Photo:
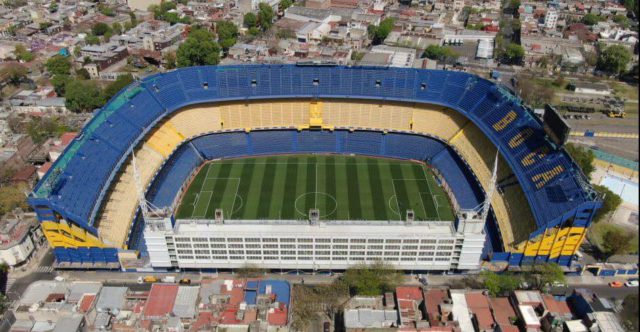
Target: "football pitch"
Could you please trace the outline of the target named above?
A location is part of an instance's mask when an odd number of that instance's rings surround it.
[[[453,221],[453,211],[445,193],[438,185],[431,170],[424,164],[410,161],[356,156],[322,155],[286,155],[232,159],[210,162],[202,167],[189,186],[178,209],[177,219],[213,219],[215,210],[219,208],[223,210],[225,219],[280,219],[284,220],[307,219],[310,209],[319,209],[320,219],[327,220],[405,220],[407,209],[413,209],[417,221]]]

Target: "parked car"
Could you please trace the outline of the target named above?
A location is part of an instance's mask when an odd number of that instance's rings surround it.
[[[639,286],[639,282],[636,278],[636,280],[629,280],[623,284],[627,287],[637,287]]]
[[[620,288],[624,286],[624,283],[620,281],[612,281],[614,282],[610,282],[609,285],[612,288]]]
[[[191,284],[191,280],[188,278],[182,278],[181,280],[180,278],[179,284],[185,285],[189,285]]]

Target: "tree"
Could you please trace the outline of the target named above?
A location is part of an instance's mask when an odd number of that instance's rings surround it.
[[[276,34],[277,38],[282,39],[294,39],[296,36],[295,32],[293,30],[289,29],[280,29]]]
[[[236,25],[229,21],[216,21],[216,30],[218,38],[218,42],[220,46],[224,49],[228,49],[236,43],[236,39],[238,34],[238,30]]]
[[[272,25],[275,14],[274,16],[273,8],[266,3],[262,2],[259,5],[259,9],[257,18],[261,29],[264,31],[268,30]]]
[[[338,281],[328,285],[315,285],[311,287],[303,285],[294,285],[292,292],[292,302],[296,303],[292,310],[292,325],[296,330],[301,331],[309,330],[309,324],[315,320],[317,313],[322,312],[327,317],[333,318],[338,313],[342,310],[342,305],[349,296],[348,290],[342,282]]]
[[[56,55],[47,60],[45,65],[46,69],[53,75],[69,75],[71,68],[71,63],[68,58],[60,55]]]
[[[17,64],[15,65],[8,66],[3,69],[2,74],[7,76],[10,84],[17,86],[24,80],[27,79],[28,69],[21,65]]]
[[[133,12],[129,12],[130,20],[131,23],[133,27],[137,26],[137,18],[134,12],[132,11]]]
[[[377,27],[372,25],[368,26],[368,34],[372,41],[372,44],[376,45],[380,44],[385,40],[392,30],[395,22],[394,18],[389,18],[384,19]]]
[[[65,95],[65,104],[68,109],[73,112],[89,112],[103,105],[105,101],[101,89],[92,81],[88,81],[70,80],[65,87],[66,90]]]
[[[504,274],[498,274],[494,272],[490,271],[482,271],[481,276],[484,286],[489,292],[493,296],[503,295],[515,290],[519,287],[520,283],[520,279],[512,274],[508,273]]]
[[[248,29],[248,33],[250,36],[254,36],[254,37],[259,35],[260,34],[260,30],[256,27],[252,27]]]
[[[183,44],[180,45],[177,51],[177,63],[178,67],[205,65],[215,65],[219,63],[220,49],[217,43],[213,40],[213,36],[209,31],[202,29],[193,29]]]
[[[245,26],[248,28],[256,27],[257,25],[257,17],[254,13],[250,12],[249,12],[244,15],[243,22],[244,26]]]
[[[613,75],[617,75],[625,71],[628,64],[631,60],[631,54],[624,46],[620,45],[613,45],[608,47],[600,53],[597,64],[597,68]]]
[[[595,156],[592,150],[581,147],[571,143],[565,144],[565,149],[581,169],[586,176],[590,179],[592,172],[596,169],[593,165],[594,160]]]
[[[119,35],[122,34],[122,25],[120,23],[116,22],[115,21],[112,25],[112,30],[115,35]]]
[[[591,13],[584,15],[582,19],[582,23],[583,23],[590,26],[597,24],[601,19],[602,18],[598,15]]]
[[[282,11],[286,10],[288,8],[293,5],[293,1],[291,0],[281,0],[279,3],[279,9]]]
[[[14,53],[16,57],[17,60],[28,62],[32,61],[34,59],[34,55],[29,51],[26,48],[23,44],[17,44],[14,49]]]
[[[625,28],[625,29],[629,27],[629,19],[624,15],[622,15],[618,14],[613,17],[613,21],[618,24]]]
[[[537,264],[530,266],[530,270],[525,272],[524,276],[530,285],[537,289],[542,290],[546,287],[553,284],[558,283],[565,283],[566,280],[563,269],[557,264],[553,263],[543,263],[541,264]]]
[[[53,86],[56,93],[59,97],[63,97],[65,94],[66,89],[65,91],[66,84],[70,81],[70,77],[67,75],[54,75],[51,79],[50,81]]]
[[[98,9],[100,12],[102,14],[106,16],[112,17],[116,15],[116,14],[113,8],[107,5],[101,3],[99,4],[98,5]]]
[[[115,95],[121,90],[133,82],[133,77],[130,73],[125,75],[120,75],[115,81],[111,83],[105,88],[104,93],[104,100],[108,100]]]
[[[608,258],[614,255],[619,254],[626,254],[630,250],[632,242],[634,235],[632,232],[629,232],[623,228],[615,225],[610,225],[614,227],[608,227],[606,231],[602,237],[601,249],[604,255]]]
[[[28,210],[28,205],[26,201],[26,197],[25,193],[28,192],[28,188],[22,184],[16,185],[11,185],[0,187],[0,216],[12,211],[17,208],[20,208],[24,210]]]
[[[27,134],[30,136],[34,143],[39,144],[43,143],[46,139],[54,137],[59,137],[61,134],[70,130],[70,128],[63,124],[56,118],[46,117],[48,118],[35,118],[31,119],[27,126]]]
[[[622,204],[622,200],[620,196],[610,190],[606,187],[601,185],[594,185],[593,187],[603,198],[602,206],[596,213],[594,217],[594,222],[598,222],[602,220],[606,216],[613,212]]]
[[[506,60],[510,63],[520,63],[525,54],[524,48],[522,46],[515,43],[510,43],[506,48],[504,54],[505,60]]]
[[[92,35],[88,35],[87,37],[86,35],[85,42],[89,45],[95,45],[100,44],[100,40],[98,36]]]
[[[167,69],[175,69],[176,67],[176,56],[175,52],[167,52],[164,56],[164,67]]]
[[[435,45],[430,45],[424,50],[423,56],[433,60],[437,60],[446,62],[450,62],[450,60],[455,58],[459,55],[452,48]]]
[[[103,36],[104,42],[109,42],[110,38],[112,37],[112,33],[111,31],[107,31]]]
[[[76,76],[81,79],[87,80],[91,78],[89,73],[87,69],[83,68],[81,68],[76,70]]]
[[[111,31],[111,27],[108,24],[100,22],[94,25],[91,30],[93,35],[100,36],[104,35],[106,33]]]
[[[252,264],[247,264],[242,267],[236,270],[236,273],[239,278],[256,278],[261,276],[265,274],[266,270],[256,265]]]
[[[533,107],[541,107],[552,102],[555,94],[555,89],[551,87],[551,84],[540,84],[532,75],[521,73],[517,75],[517,89],[520,96],[525,102],[527,104]]]
[[[385,292],[393,290],[396,286],[402,282],[403,276],[400,272],[396,271],[393,267],[382,262],[376,262],[370,265],[363,264],[355,266],[346,270],[341,280],[348,288],[351,294],[370,296],[376,296]]]

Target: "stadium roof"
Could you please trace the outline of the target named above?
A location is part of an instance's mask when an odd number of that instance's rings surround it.
[[[97,113],[35,188],[31,200],[32,205],[45,204],[66,218],[97,234],[94,221],[112,181],[130,154],[132,149],[160,121],[173,112],[193,104],[229,101],[294,98],[332,98],[382,100],[441,105],[458,111],[472,120],[497,147],[514,172],[531,206],[539,233],[574,216],[577,208],[595,208],[597,199],[583,174],[563,149],[557,149],[547,138],[540,120],[521,104],[520,100],[502,87],[477,76],[462,72],[380,67],[357,67],[290,65],[239,65],[226,66],[190,67],[148,77],[129,86],[116,95]]]

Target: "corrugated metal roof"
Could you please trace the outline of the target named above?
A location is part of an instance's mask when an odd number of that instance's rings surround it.
[[[199,290],[199,286],[179,286],[173,307],[172,312],[175,316],[182,318],[195,318],[196,314],[196,303],[198,298]]]
[[[103,287],[96,303],[96,309],[103,312],[106,311],[110,311],[119,310],[123,308],[125,303],[125,296],[128,289],[127,287]]]

